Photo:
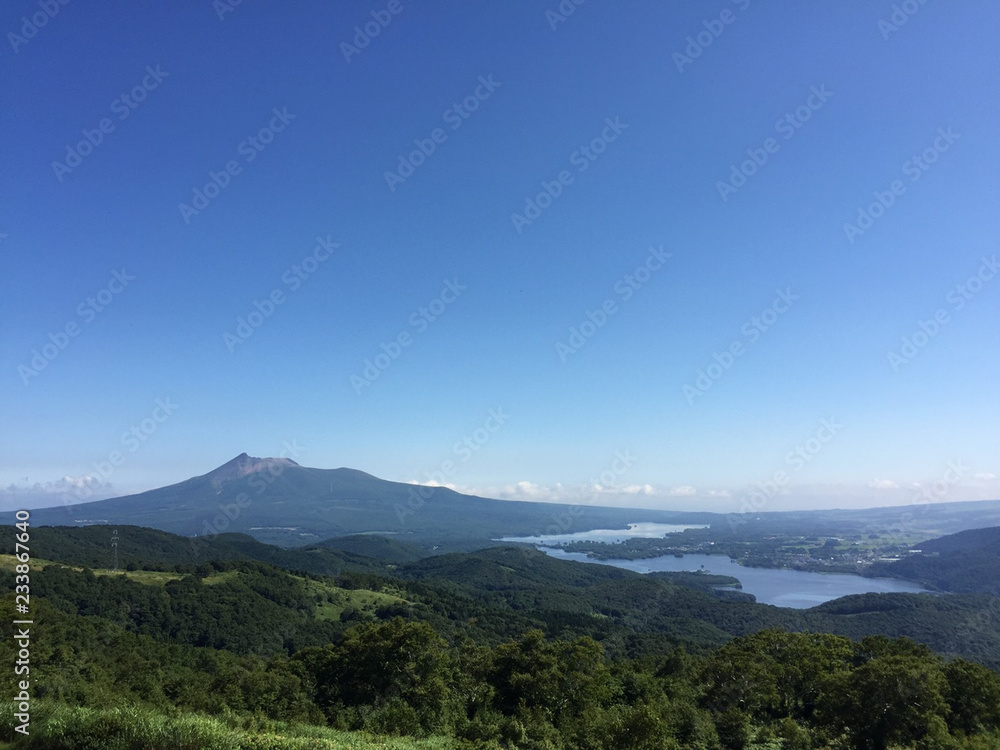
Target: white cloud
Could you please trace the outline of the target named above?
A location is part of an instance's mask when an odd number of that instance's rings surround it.
[[[112,485],[89,475],[75,477],[67,475],[55,481],[36,483],[29,485],[11,485],[0,489],[0,510],[30,509],[74,504],[104,499],[116,496]]]
[[[691,485],[681,485],[671,489],[668,494],[673,497],[690,497],[697,494],[697,490]]]
[[[529,481],[523,480],[510,485],[505,486],[499,489],[501,499],[542,500],[556,499],[561,493],[562,489],[562,485],[557,483],[554,487],[548,487]]]
[[[652,495],[654,492],[652,485],[646,484],[641,485],[627,485],[617,489],[621,494],[638,495]]]
[[[578,484],[555,483],[550,485],[527,480],[497,485],[469,485],[410,480],[408,483],[434,487],[443,486],[461,493],[489,498],[531,502],[547,502],[568,504],[603,505],[611,507],[640,507],[656,509],[705,509],[696,505],[707,500],[718,503],[734,497],[732,491],[725,489],[711,489],[701,490],[689,483],[666,487],[646,483],[620,484],[604,484],[598,481]]]
[[[569,484],[558,483],[546,484],[528,479],[502,484],[443,484],[434,481],[410,482],[427,486],[443,486],[461,493],[482,497],[516,501],[689,511],[702,510],[725,513],[733,511],[752,490],[736,488],[703,488],[684,483],[661,485],[642,483],[603,484],[599,481]],[[924,493],[933,487],[932,483],[877,477],[867,482],[836,484],[805,484],[783,487],[769,499],[767,509],[777,511],[836,508],[864,508],[925,502]],[[948,493],[932,495],[934,503],[953,500],[982,500],[1000,496],[1000,478],[995,474],[982,472],[970,481],[964,493],[959,485],[949,487]]]
[[[568,485],[557,483],[547,485],[527,480],[523,480],[503,485],[443,485],[462,493],[497,499],[539,502],[602,504],[612,502],[614,498],[637,497],[648,497],[656,494],[656,488],[649,484],[636,484],[606,485],[599,483]],[[433,481],[411,483],[427,486],[443,486]]]
[[[898,489],[899,485],[894,481],[887,479],[877,478],[869,482],[867,486],[873,489],[885,490]]]

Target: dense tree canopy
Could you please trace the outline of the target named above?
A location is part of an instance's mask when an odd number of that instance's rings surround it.
[[[596,566],[573,565],[516,550],[491,550],[470,555],[452,555],[417,564],[398,573],[342,572],[334,577],[285,570],[260,561],[218,560],[117,573],[49,564],[32,572],[32,606],[36,638],[32,646],[33,700],[44,706],[130,706],[166,717],[202,712],[251,723],[282,721],[418,737],[443,736],[455,747],[687,750],[994,750],[1000,746],[1000,676],[975,661],[941,654],[913,640],[868,634],[858,626],[874,609],[897,630],[923,617],[925,627],[941,630],[932,613],[966,613],[962,600],[938,601],[904,595],[849,598],[801,615],[743,602],[724,602],[693,588]],[[974,643],[993,626],[993,611],[986,605],[965,621]],[[0,623],[0,660],[14,661],[10,621]],[[840,623],[856,637],[804,630],[808,624]],[[15,738],[10,723],[0,725],[0,740]],[[8,570],[1,576],[9,592],[14,583]],[[797,632],[774,626],[786,622],[803,628]],[[10,612],[12,593],[0,603]]]

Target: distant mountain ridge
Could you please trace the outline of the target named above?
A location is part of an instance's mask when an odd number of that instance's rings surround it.
[[[359,534],[374,534],[435,552],[481,549],[499,538],[576,533],[602,528],[623,529],[632,523],[711,525],[720,535],[751,538],[767,531],[797,533],[810,526],[817,533],[853,527],[860,532],[872,523],[932,538],[967,529],[1000,524],[1000,501],[957,502],[857,510],[798,511],[725,514],[701,511],[676,511],[498,500],[462,494],[443,487],[431,487],[385,480],[353,468],[321,469],[306,467],[289,458],[256,458],[243,453],[204,474],[146,492],[98,501],[31,510],[31,524],[53,526],[107,524],[143,526],[185,536],[212,539],[223,533],[243,533],[269,544],[292,548]],[[371,539],[337,543],[357,552],[374,548]],[[14,513],[0,513],[0,522],[13,523]],[[397,548],[401,562],[411,553]]]
[[[583,531],[596,528],[625,528],[628,523],[645,522],[704,524],[720,518],[714,513],[646,510],[517,502],[465,495],[443,487],[429,487],[384,480],[353,468],[321,469],[305,467],[288,458],[256,458],[243,453],[211,471],[178,483],[128,496],[66,506],[32,510],[31,522],[38,525],[124,524],[149,527],[185,536],[213,537],[226,532],[243,532],[265,542],[288,547],[305,545],[331,538],[374,532],[410,543],[430,545],[475,546],[499,537]]]

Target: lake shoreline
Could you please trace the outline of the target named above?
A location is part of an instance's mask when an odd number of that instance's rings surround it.
[[[740,580],[742,592],[753,595],[758,603],[797,609],[808,609],[845,596],[870,593],[917,593],[936,594],[919,583],[902,579],[865,577],[852,573],[802,571],[789,568],[747,567],[725,554],[690,554],[678,556],[672,554],[638,560],[624,559],[596,559],[585,553],[568,551],[559,546],[536,545],[537,549],[554,558],[594,564],[604,564],[643,574],[658,572],[704,572],[715,575],[729,575]],[[733,565],[737,566],[741,574],[734,575]]]

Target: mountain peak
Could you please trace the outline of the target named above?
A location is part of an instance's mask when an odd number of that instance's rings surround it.
[[[263,470],[270,470],[275,467],[287,468],[300,466],[293,460],[288,458],[274,457],[253,457],[244,452],[205,475],[214,480],[223,480],[238,479]]]

